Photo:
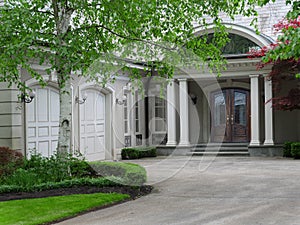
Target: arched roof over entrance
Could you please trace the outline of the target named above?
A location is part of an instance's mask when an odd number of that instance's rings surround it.
[[[273,39],[263,34],[256,34],[255,30],[251,29],[247,27],[235,24],[228,23],[224,23],[224,24],[227,28],[228,33],[233,34],[235,34],[243,37],[253,42],[259,46],[260,47],[266,46],[270,44],[275,42]],[[215,26],[211,25],[206,28],[205,28],[201,26],[195,27],[195,32],[193,33],[197,36],[201,36],[202,34],[213,33],[214,31],[214,27]]]

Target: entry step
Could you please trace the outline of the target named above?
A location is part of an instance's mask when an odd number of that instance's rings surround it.
[[[248,143],[204,143],[202,144],[198,144],[192,147],[190,152],[187,153],[187,155],[196,155],[200,156],[207,155],[228,156],[249,156],[248,147]]]
[[[243,151],[190,151],[192,152],[188,152],[187,155],[203,156],[208,155],[227,156],[249,156],[248,150],[247,152]]]

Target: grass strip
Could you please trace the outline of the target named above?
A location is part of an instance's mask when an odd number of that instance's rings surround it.
[[[49,222],[54,221],[73,216],[85,211],[91,210],[95,208],[115,203],[129,198],[129,195],[123,194],[112,193],[108,194],[104,193],[98,193],[94,194],[83,194],[62,196],[50,197],[46,198],[28,199],[0,202],[0,225],[36,225]]]

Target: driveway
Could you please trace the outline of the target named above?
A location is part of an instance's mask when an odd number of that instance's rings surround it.
[[[276,225],[295,225],[300,224],[300,161],[279,158],[221,157],[166,157],[151,159],[139,160],[134,162],[146,167],[149,175],[149,183],[155,187],[153,193],[133,201],[90,213],[59,223],[61,225],[96,225],[100,224],[107,225],[165,225],[169,224],[180,225],[198,225],[202,224],[213,225],[248,225],[260,224],[265,225],[269,224]]]

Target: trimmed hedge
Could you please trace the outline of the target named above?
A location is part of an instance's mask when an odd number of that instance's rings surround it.
[[[35,192],[53,189],[64,188],[68,188],[78,186],[90,186],[105,187],[116,186],[120,186],[120,184],[116,183],[110,179],[102,177],[98,178],[75,178],[71,180],[66,180],[58,182],[49,182],[30,186],[8,185],[0,185],[0,195],[1,193],[22,192]]]
[[[292,157],[291,150],[291,146],[293,142],[285,142],[283,148],[284,149],[283,152],[283,156],[286,157]]]
[[[142,167],[138,165],[130,163],[114,162],[91,162],[90,164],[92,168],[96,171],[97,174],[107,178],[108,179],[116,183],[122,184],[123,185],[140,186],[146,182],[147,178],[146,174],[146,170]]]
[[[295,142],[291,144],[291,155],[296,159],[300,159],[300,142]]]
[[[130,159],[137,159],[147,157],[155,157],[157,156],[156,147],[151,147],[151,146],[149,147],[140,147],[124,148],[122,149],[121,154],[123,160]]]
[[[285,142],[283,148],[284,148],[283,155],[285,157],[292,157],[296,159],[300,159],[300,142]]]

